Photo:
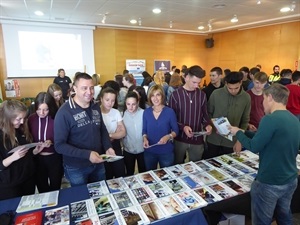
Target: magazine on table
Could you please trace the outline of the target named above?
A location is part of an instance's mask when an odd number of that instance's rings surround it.
[[[201,160],[194,163],[200,168],[200,170],[206,171],[211,169],[212,167],[213,169],[213,166],[204,160]]]
[[[237,161],[236,160],[228,155],[224,154],[226,155],[222,155],[214,158],[215,160],[219,162],[223,165],[229,166],[233,163]]]
[[[220,181],[222,181],[230,178],[230,175],[229,175],[220,169],[216,168],[214,168],[206,172],[210,175],[216,179]]]
[[[161,198],[169,195],[174,193],[168,186],[167,184],[162,181],[162,182],[151,184],[147,186],[150,188],[150,189],[154,194],[157,198]]]
[[[229,156],[235,159],[240,162],[242,162],[246,160],[252,160],[259,159],[259,155],[252,152],[248,150],[245,150],[238,153],[239,154],[235,153],[229,154]]]
[[[114,193],[112,194],[119,208],[120,209],[128,207],[135,205],[138,205],[138,203],[137,201],[130,190],[128,190],[126,191]]]
[[[95,219],[90,219],[94,216],[98,217],[94,203],[92,199],[88,199],[80,201],[71,203],[70,205],[71,211],[71,220],[76,224],[82,224],[81,220],[82,221],[88,221],[92,220],[93,221]]]
[[[164,169],[168,170],[171,173],[173,177],[178,177],[188,174],[180,165],[173,165],[175,166],[171,166]]]
[[[24,196],[22,197],[16,210],[17,214],[18,213],[39,209],[56,206],[58,203],[58,199],[59,191],[51,191],[53,192],[41,193],[32,195]]]
[[[117,202],[116,204],[115,200],[111,194],[109,194],[95,198],[93,198],[94,205],[96,209],[96,211],[98,215],[111,212],[114,210],[116,210],[118,207]]]
[[[187,185],[180,179],[178,178],[173,179],[164,181],[173,192],[176,193],[184,191],[188,189],[189,189]]]
[[[141,205],[141,206],[146,215],[150,221],[151,222],[152,222],[165,218],[167,214],[165,211],[165,210],[160,201],[154,201],[144,204]]]
[[[148,186],[142,186],[144,187],[139,187],[131,190],[134,196],[140,205],[141,204],[146,203],[151,201],[156,198],[156,195],[152,192]]]
[[[193,189],[203,186],[205,184],[202,181],[193,174],[189,174],[191,175],[186,175],[179,178],[180,179],[190,188]]]
[[[45,211],[45,220],[44,225],[68,225],[70,224],[69,205],[67,205],[65,206],[48,210]]]
[[[118,177],[120,178],[109,179],[111,180],[106,180],[107,186],[109,190],[110,193],[113,193],[123,191],[127,189],[128,189],[128,187],[126,183],[126,182],[123,177]]]
[[[201,172],[203,173],[198,173],[194,175],[195,179],[197,179],[197,180],[205,185],[207,185],[218,182],[218,180],[214,177],[210,175],[210,174],[206,172]]]
[[[208,204],[220,201],[221,200],[223,199],[220,196],[207,186],[205,186],[200,188],[194,189],[194,191],[195,193],[205,200]]]
[[[42,224],[43,215],[43,211],[41,210],[39,211],[37,211],[24,214],[16,216],[15,225],[23,225],[29,224],[27,225],[34,224]],[[2,221],[0,221],[0,224],[9,224]]]
[[[75,222],[75,225],[100,225],[100,221],[98,216],[96,215],[92,215],[94,216],[91,216],[88,218]]]
[[[136,176],[130,176],[128,177],[124,177],[124,180],[127,185],[129,189],[137,188],[142,186],[145,184]]]
[[[166,212],[168,217],[174,215],[179,214],[177,213],[188,212],[189,210],[189,208],[183,203],[181,201],[178,197],[179,196],[174,195],[170,195],[168,196],[167,196],[157,200],[158,201],[161,203],[162,207],[164,207],[164,211]]]
[[[114,211],[104,214],[99,215],[100,224],[103,225],[115,225],[116,219],[115,211]]]
[[[251,186],[255,178],[253,176],[249,176],[250,174],[248,175],[244,174],[246,175],[236,178],[239,182],[250,189],[251,189]]]
[[[211,119],[213,124],[217,131],[219,135],[220,135],[231,141],[233,140],[233,136],[230,131],[229,128],[231,126],[229,121],[228,121],[227,117],[221,117],[217,118],[213,118]]]
[[[143,183],[146,184],[150,184],[160,182],[160,180],[155,174],[153,171],[146,171],[148,172],[141,173],[136,175],[139,180]]]
[[[224,166],[223,168],[222,166],[222,171],[226,173],[232,177],[235,178],[239,177],[245,174],[246,173],[241,172],[243,171],[238,170],[235,168],[231,166]]]
[[[116,211],[116,216],[118,223],[118,225],[138,225],[149,224],[150,222],[150,221],[147,216],[143,210],[140,205],[137,205],[133,206],[121,209]]]
[[[209,158],[211,159],[204,160],[213,166],[219,168],[220,168],[224,165],[222,163],[213,158]]]
[[[223,199],[225,199],[238,195],[238,193],[221,182],[217,182],[219,183],[211,184],[209,187]]]
[[[259,166],[259,164],[258,160],[246,160],[248,161],[243,161],[242,163],[247,166],[255,170],[258,170]]]
[[[246,174],[251,173],[253,173],[257,171],[257,170],[250,167],[242,163],[238,162],[235,162],[233,163],[229,166],[233,167],[238,170]]]
[[[153,171],[158,178],[163,181],[166,180],[168,180],[176,177],[166,169],[164,168],[160,168],[162,169],[158,169]]]
[[[100,181],[92,183],[87,184],[87,188],[89,193],[89,196],[93,198],[94,197],[98,197],[104,195],[109,194],[109,191],[105,181],[103,180],[104,181]]]
[[[206,206],[208,204],[203,198],[196,194],[193,190],[189,190],[189,191],[182,192],[177,194],[177,195],[182,202],[190,209],[194,209]]]
[[[191,161],[183,164],[181,164],[181,166],[187,173],[193,173],[191,174],[200,172],[204,171],[193,162]]]
[[[229,180],[223,181],[223,183],[235,191],[239,194],[242,194],[250,191],[250,188],[246,186],[241,183],[236,179],[231,179]]]

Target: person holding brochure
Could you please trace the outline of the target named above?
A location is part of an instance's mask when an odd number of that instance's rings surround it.
[[[66,177],[70,182],[71,186],[75,186],[98,181],[105,179],[105,174],[104,161],[100,155],[104,153],[111,155],[116,155],[112,148],[107,130],[103,121],[100,109],[99,104],[93,102],[94,88],[92,78],[91,76],[85,73],[78,73],[75,77],[73,86],[75,93],[74,97],[71,97],[67,103],[61,106],[55,117],[54,124],[54,145],[55,149],[58,153],[63,155],[63,164]]]
[[[150,89],[148,95],[148,101],[150,104],[152,106],[144,110],[143,119],[143,128],[142,132],[143,136],[143,145],[145,149],[144,155],[146,170],[153,170],[157,169],[158,162],[161,168],[170,166],[174,164],[174,147],[172,141],[177,135],[179,131],[176,118],[175,112],[171,108],[164,106],[165,100],[165,93],[163,87],[160,85],[153,85]]]
[[[238,126],[242,129],[247,129],[250,118],[250,114],[251,102],[250,96],[243,90],[242,85],[243,74],[240,72],[231,72],[224,77],[225,86],[214,91],[211,95],[208,102],[208,113],[211,119],[226,117],[229,123],[234,126]],[[223,154],[227,154],[231,153],[235,150],[242,148],[241,144],[237,141],[235,137],[231,140],[231,135],[225,135],[223,136],[214,129],[211,134],[212,135],[207,136],[207,141],[208,149],[204,153],[204,159],[215,157]]]
[[[24,104],[17,100],[5,100],[0,107],[0,200],[34,194],[35,188],[35,179],[34,181],[35,166],[33,156],[39,153],[43,150],[43,144],[35,144],[36,146],[33,150],[28,148],[26,145],[32,141],[26,121],[27,108]]]
[[[36,183],[39,193],[47,192],[56,190],[60,190],[63,173],[62,160],[62,156],[56,153],[53,145],[54,141],[54,118],[58,108],[56,104],[55,99],[48,93],[44,92],[40,92],[35,99],[35,104],[34,104],[36,113],[30,115],[28,119],[28,126],[34,142],[43,142],[45,145],[43,151],[38,154],[36,158]]]
[[[117,97],[117,93],[113,88],[108,87],[101,90],[100,95],[100,103],[101,103],[100,107],[104,123],[106,127],[109,134],[110,140],[113,147],[117,156],[123,156],[120,139],[126,135],[126,130],[120,113],[117,109],[113,108]],[[115,177],[116,178],[125,176],[125,168],[124,159],[122,159],[112,162],[105,162],[106,175],[106,179],[111,179]]]
[[[232,126],[228,128],[246,148],[255,153],[259,153],[259,166],[257,175],[251,186],[251,198],[252,224],[271,224],[273,217],[276,219],[277,224],[293,224],[290,207],[293,194],[297,186],[298,180],[298,172],[296,164],[296,158],[300,145],[300,124],[297,118],[286,109],[286,105],[288,100],[289,91],[285,86],[275,83],[268,87],[263,92],[263,102],[264,110],[266,115],[261,119],[258,129],[256,133]]]
[[[202,79],[205,75],[205,71],[200,66],[196,65],[189,68],[185,77],[185,84],[173,92],[169,100],[169,105],[175,112],[179,129],[179,134],[175,140],[175,163],[180,164],[184,163],[186,153],[188,151],[189,161],[201,161],[204,150],[204,141],[203,134],[210,135],[212,131],[212,125],[211,127],[207,111],[207,105],[206,94],[198,88]]]

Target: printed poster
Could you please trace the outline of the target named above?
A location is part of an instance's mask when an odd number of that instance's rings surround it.
[[[159,70],[161,70],[165,72],[170,72],[171,70],[171,61],[169,60],[154,60],[154,70],[155,72]]]
[[[16,97],[20,97],[20,88],[18,80],[12,79],[6,79],[8,80],[4,80],[5,91],[6,95],[7,98]]]
[[[126,68],[134,77],[136,81],[137,85],[141,85],[141,84],[143,80],[142,72],[146,70],[146,60],[142,59],[127,59],[126,62]]]

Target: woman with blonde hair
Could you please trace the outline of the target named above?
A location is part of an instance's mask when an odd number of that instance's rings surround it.
[[[172,141],[178,134],[179,130],[175,113],[172,109],[164,105],[165,100],[165,96],[164,91],[161,85],[155,85],[150,88],[148,95],[148,101],[151,107],[144,110],[143,119],[143,128],[142,132],[143,136],[143,144],[145,149],[144,154],[144,158],[145,162],[146,170],[153,170],[157,169],[157,165],[159,162],[160,168],[170,166],[174,164],[174,146]]]
[[[93,74],[92,77],[93,82],[94,86],[94,100],[96,100],[101,90],[100,81],[100,75],[98,74]]]
[[[35,166],[33,156],[44,150],[42,144],[37,144],[33,150],[29,151],[30,146],[25,145],[32,142],[32,138],[29,132],[26,120],[27,108],[23,103],[17,100],[5,100],[0,107],[0,200],[34,194],[35,190]]]
[[[58,108],[64,103],[64,100],[62,96],[62,90],[60,86],[54,83],[53,83],[48,86],[47,94],[48,92],[55,100],[56,104]]]
[[[163,88],[165,96],[167,96],[168,85],[165,81],[165,76],[163,71],[162,70],[158,70],[154,75],[153,82],[152,81],[149,85],[148,91],[147,95],[148,94],[151,87],[155,85],[159,85]],[[166,103],[165,101],[164,104]]]

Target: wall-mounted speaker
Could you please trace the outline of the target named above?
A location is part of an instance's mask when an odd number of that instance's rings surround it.
[[[213,48],[214,46],[214,39],[212,38],[207,38],[209,39],[205,39],[205,44],[206,48]]]

